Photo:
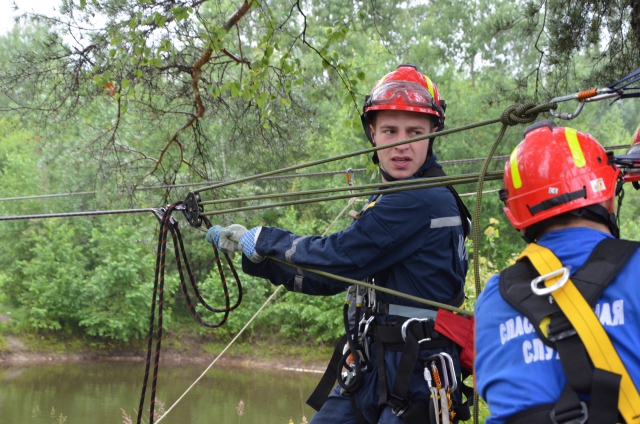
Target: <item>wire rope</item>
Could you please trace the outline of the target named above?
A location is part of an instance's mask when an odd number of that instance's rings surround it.
[[[224,203],[239,202],[277,198],[330,193],[336,192],[372,189],[384,189],[386,193],[392,193],[395,187],[402,186],[417,186],[426,181],[430,184],[434,184],[443,182],[447,185],[461,184],[456,181],[466,181],[469,179],[478,178],[480,174],[476,173],[462,174],[438,177],[431,177],[427,179],[421,179],[401,180],[393,182],[386,182],[346,186],[293,192],[277,193],[237,198],[228,198],[197,202],[200,205],[207,205]],[[500,171],[500,177],[502,177],[502,172]]]
[[[341,195],[328,196],[319,198],[303,199],[299,200],[261,205],[248,206],[235,208],[204,212],[199,213],[202,216],[211,216],[255,210],[278,207],[295,205],[334,200],[349,198],[354,196],[361,197],[369,196],[380,193],[378,189],[374,191],[367,191],[356,194],[349,193]],[[427,188],[431,188],[449,185],[453,185],[450,181],[441,181],[437,182],[415,183],[407,186],[385,189],[384,193],[392,193]],[[502,178],[502,171],[498,171],[487,174],[486,180],[498,180]],[[462,180],[457,180],[454,184],[475,183],[479,180],[476,178],[469,178]]]
[[[0,202],[44,199],[53,198],[92,195],[96,195],[99,191],[87,191],[85,192],[75,192],[46,194],[0,198]],[[308,178],[320,176],[344,175],[345,170],[339,170],[337,171],[327,171],[311,173],[299,173],[287,175],[282,175],[260,178],[255,181],[262,181],[286,179],[301,178]],[[222,183],[224,181],[207,181],[203,182],[174,184],[137,187],[133,188],[134,191],[139,191],[176,188],[193,187]],[[442,166],[468,164],[482,162],[486,159],[484,158],[470,158],[466,159],[459,159],[438,161]],[[605,150],[629,149],[629,145],[614,145],[612,146],[604,146]],[[499,161],[508,159],[510,155],[503,155],[499,156],[494,156],[490,161]],[[367,172],[367,168],[351,168],[351,172],[360,173]]]

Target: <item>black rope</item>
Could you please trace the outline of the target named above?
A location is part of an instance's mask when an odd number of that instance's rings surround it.
[[[213,308],[203,298],[198,288],[189,264],[177,220],[171,216],[184,201],[179,201],[170,205],[165,209],[154,211],[160,222],[156,262],[149,328],[147,338],[146,364],[137,418],[137,423],[141,424],[151,361],[151,350],[153,343],[155,316],[157,307],[157,332],[149,411],[149,424],[153,424],[155,416],[154,410],[160,359],[163,328],[164,281],[165,271],[167,235],[170,231],[173,242],[175,255],[183,293],[191,314],[197,322],[206,327],[215,328],[222,326],[226,321],[230,312],[240,305],[242,298],[242,285],[229,255],[225,254],[227,262],[234,276],[238,292],[238,297],[234,305],[230,305],[228,288],[217,248],[213,246],[216,262],[221,279],[225,300],[225,308]],[[187,271],[188,277],[195,294],[199,301],[207,310],[224,314],[220,321],[213,323],[203,320],[197,312],[189,294],[182,265],[182,260]],[[210,221],[204,218],[207,228],[211,227]]]

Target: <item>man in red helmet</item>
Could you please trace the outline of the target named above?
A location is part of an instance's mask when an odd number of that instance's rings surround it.
[[[476,304],[476,386],[481,396],[487,401],[491,414],[486,423],[618,423],[620,413],[627,423],[640,423],[640,400],[637,389],[640,384],[640,314],[637,268],[640,264],[639,243],[619,240],[614,210],[620,172],[600,144],[590,135],[568,128],[556,127],[552,121],[541,121],[527,128],[524,139],[514,150],[504,169],[504,188],[501,192],[505,212],[512,225],[523,234],[529,244],[516,263],[488,281]]]
[[[276,285],[283,284],[288,290],[314,295],[332,295],[346,290],[351,304],[366,304],[345,312],[346,335],[339,344],[325,376],[307,403],[319,410],[312,419],[313,424],[364,423],[422,423],[429,419],[451,418],[451,423],[469,415],[462,404],[458,347],[434,329],[437,311],[418,303],[380,292],[367,303],[362,301],[363,292],[333,279],[304,272],[299,268],[311,268],[358,280],[368,279],[374,284],[415,296],[460,307],[464,300],[464,285],[468,259],[464,243],[468,228],[468,213],[452,187],[439,187],[373,195],[351,227],[327,237],[303,237],[278,228],[258,227],[248,230],[238,225],[211,228],[206,239],[224,251],[243,251],[243,272],[266,278]],[[434,133],[444,126],[444,104],[435,85],[412,65],[402,65],[377,82],[370,96],[366,99],[362,118],[365,131],[373,145],[381,146]],[[383,180],[388,182],[445,175],[432,152],[431,140],[426,138],[411,143],[380,150],[373,160],[379,164]],[[448,386],[434,396],[424,376],[439,373]],[[270,260],[267,255],[292,264],[286,265]],[[339,384],[334,389],[337,374]]]

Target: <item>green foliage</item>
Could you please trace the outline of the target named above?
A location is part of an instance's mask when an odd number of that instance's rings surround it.
[[[91,271],[82,285],[80,296],[84,303],[77,316],[81,319],[78,323],[88,335],[127,341],[144,335],[149,328],[144,319],[149,317],[150,295],[153,289],[154,270],[152,266],[155,246],[150,243],[149,237],[138,229],[141,222],[130,222],[134,225],[123,225],[117,226],[115,220],[106,220],[93,227],[88,245],[90,245]],[[169,328],[171,323],[171,303],[168,303],[163,312],[163,326]],[[165,278],[165,284],[168,288],[176,284],[176,277]]]
[[[53,221],[45,221],[41,228],[35,228],[29,238],[31,246],[27,252],[28,258],[18,262],[20,280],[22,280],[22,292],[18,299],[19,303],[27,306],[30,312],[29,321],[33,327],[59,330],[67,325],[77,322],[76,313],[82,304],[81,285],[77,283],[86,279],[86,259],[81,241],[83,236],[66,224]]]

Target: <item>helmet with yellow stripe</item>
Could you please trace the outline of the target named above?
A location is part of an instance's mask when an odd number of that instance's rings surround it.
[[[373,143],[369,130],[369,124],[372,119],[373,112],[385,110],[400,110],[428,114],[433,118],[435,127],[442,131],[444,125],[446,104],[441,98],[437,87],[428,77],[417,71],[416,66],[409,64],[402,64],[394,71],[389,73],[376,82],[370,95],[366,97],[361,117],[364,129],[369,141]]]
[[[526,129],[524,138],[513,151],[504,168],[504,187],[499,195],[505,203],[504,210],[509,220],[516,229],[522,230],[555,216],[569,212],[609,224],[612,218],[609,212],[598,204],[615,196],[620,170],[610,162],[604,149],[591,135],[564,127],[556,127],[551,120],[536,122]],[[584,214],[575,212],[585,210]]]

